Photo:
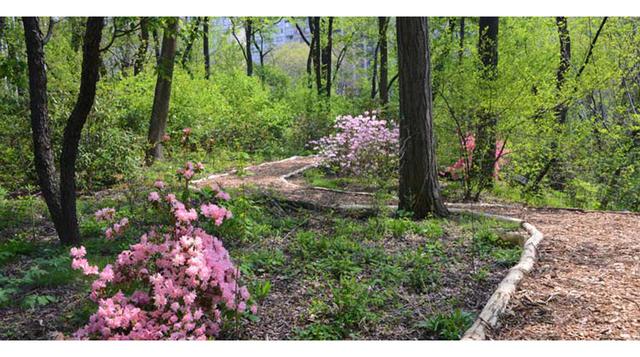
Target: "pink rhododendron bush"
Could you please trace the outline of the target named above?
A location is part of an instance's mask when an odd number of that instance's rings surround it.
[[[339,175],[353,175],[386,176],[396,171],[398,163],[399,141],[399,130],[397,125],[377,118],[375,112],[366,112],[362,115],[353,117],[349,115],[337,117],[334,127],[336,133],[312,142],[314,149],[319,151],[319,155],[323,158],[323,163]]]
[[[218,335],[225,320],[243,314],[256,313],[256,306],[250,304],[250,297],[247,288],[238,284],[239,274],[221,240],[202,228],[208,225],[219,226],[234,216],[221,204],[229,198],[228,194],[219,190],[213,202],[202,204],[198,207],[190,207],[187,192],[181,197],[187,197],[182,203],[173,193],[165,192],[165,184],[159,180],[154,184],[155,191],[148,194],[148,203],[161,215],[167,215],[169,224],[149,227],[148,232],[140,237],[139,241],[120,253],[115,261],[101,269],[87,261],[85,247],[71,248],[72,266],[92,280],[90,298],[98,304],[97,310],[89,319],[88,323],[76,332],[75,337],[82,339],[209,339]],[[116,211],[110,207],[96,212],[96,218],[112,225],[105,231],[106,239],[117,239],[133,223],[127,218],[115,219]],[[202,165],[189,163],[177,173],[186,181],[185,188],[196,172],[202,170]]]

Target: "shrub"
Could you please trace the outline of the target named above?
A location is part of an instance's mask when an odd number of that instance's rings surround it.
[[[313,142],[325,164],[339,174],[350,175],[366,175],[374,177],[387,177],[390,173],[395,172],[398,164],[398,145],[399,131],[396,126],[385,121],[376,119],[375,112],[365,112],[364,115],[353,117],[349,115],[337,117],[334,127],[336,133]]]
[[[201,165],[187,164],[180,172],[186,183],[182,203],[171,193],[160,195],[162,185],[156,185],[160,192],[155,191],[148,195],[149,204],[159,211],[159,215],[168,217],[169,224],[155,226],[140,237],[140,241],[120,253],[113,264],[107,264],[103,269],[90,265],[85,257],[86,247],[71,248],[72,267],[96,279],[92,282],[90,298],[98,304],[98,309],[89,319],[89,323],[76,332],[75,337],[82,339],[204,339],[217,336],[226,319],[246,313],[247,304],[251,302],[248,289],[238,284],[239,275],[221,241],[196,225],[200,217],[195,208],[189,207],[188,184],[193,174],[201,169]],[[209,218],[214,226],[219,226],[232,217],[231,212],[217,203],[201,204],[200,209],[202,216]],[[130,224],[126,217],[106,229],[107,239],[117,239]],[[113,210],[104,209],[96,213],[96,218],[110,221],[114,220]],[[218,199],[224,200],[229,197],[222,192]],[[250,309],[254,314],[257,308],[253,304]]]

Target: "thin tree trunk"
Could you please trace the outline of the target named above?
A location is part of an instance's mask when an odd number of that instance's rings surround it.
[[[567,26],[567,17],[556,17],[556,22],[558,29],[560,48],[560,63],[557,72],[557,77],[556,86],[560,96],[569,69],[571,64],[571,46],[570,35]],[[564,124],[566,121],[568,109],[568,105],[565,103],[557,107],[556,114],[556,119],[559,124]]]
[[[210,64],[209,41],[209,18],[204,16],[203,25],[203,52],[204,58],[205,74],[205,78],[208,79],[210,78]]]
[[[252,21],[249,17],[245,21],[245,35],[246,67],[248,76],[253,76],[253,62],[251,46],[251,41],[253,32],[252,25]]]
[[[459,26],[459,38],[458,59],[459,64],[462,60],[462,58],[464,53],[464,49],[465,29],[465,17],[461,17],[460,19]]]
[[[377,78],[378,66],[377,61],[378,63],[378,57],[379,43],[377,43],[375,49],[374,48],[373,59],[374,59],[373,64],[372,72],[371,89],[371,97],[372,101],[375,97],[377,92]]]
[[[147,164],[151,165],[154,160],[163,158],[162,142],[162,138],[165,133],[169,108],[173,73],[176,54],[177,40],[177,35],[179,23],[177,18],[171,18],[166,29],[164,30],[160,60],[150,123],[148,136],[148,140],[151,148],[147,153]]]
[[[313,58],[314,70],[315,70],[316,86],[318,94],[321,95],[322,93],[322,82],[321,59],[321,40],[320,17],[314,17],[312,22],[313,26],[311,30],[314,38],[315,39],[313,52],[314,52]]]
[[[91,17],[87,19],[87,23],[83,46],[83,56],[80,87],[78,98],[65,127],[63,139],[63,145],[60,160],[60,185],[63,235],[65,236],[63,243],[76,244],[80,243],[80,236],[77,219],[76,204],[76,185],[75,178],[76,170],[75,166],[81,132],[94,103],[101,62],[100,55],[100,45],[104,23],[104,17]]]
[[[25,41],[26,46],[29,78],[30,114],[36,171],[38,178],[38,182],[60,240],[63,240],[62,217],[60,201],[59,180],[57,175],[51,138],[51,131],[48,110],[47,78],[42,36],[39,27],[38,17],[22,17],[24,29]]]
[[[448,216],[448,211],[441,196],[437,175],[435,141],[433,129],[431,83],[431,75],[428,20],[424,17],[398,17],[396,21],[397,33],[400,89],[400,144],[399,210],[412,212],[415,219],[422,219],[431,214],[439,216]]]
[[[323,68],[323,73],[325,74],[326,82],[324,91],[328,99],[331,95],[332,83],[332,62],[333,28],[333,24],[334,18],[329,16],[328,20],[327,39],[327,46],[323,50],[322,56]]]
[[[181,61],[181,65],[190,73],[188,67],[188,63],[191,57],[191,52],[198,33],[198,30],[200,26],[201,19],[199,17],[194,20],[195,23],[189,34],[185,48],[182,57]]]
[[[154,41],[154,51],[156,60],[156,64],[159,65],[160,63],[161,54],[160,39],[159,34],[157,28],[153,28],[152,34]]]
[[[385,17],[379,17],[379,28],[380,60],[380,77],[379,81],[380,101],[384,112],[389,100],[388,85],[388,60],[387,37],[387,31],[388,27],[389,19]]]
[[[488,109],[484,109],[479,114],[479,120],[477,128],[476,143],[476,150],[478,160],[476,164],[475,177],[478,184],[478,190],[474,199],[478,199],[482,190],[492,187],[494,179],[497,114]],[[478,50],[482,64],[481,75],[485,86],[490,87],[497,77],[498,53],[498,41],[499,17],[481,17],[479,23],[479,29],[480,33],[478,45]]]
[[[149,34],[148,25],[149,19],[146,17],[141,17],[140,20],[140,45],[139,45],[134,65],[134,76],[139,74],[144,69],[144,65],[146,61],[146,57],[149,46]]]
[[[0,17],[0,39],[2,39],[4,32],[5,25],[6,21],[5,17]]]

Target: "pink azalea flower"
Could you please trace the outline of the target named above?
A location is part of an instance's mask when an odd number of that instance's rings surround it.
[[[148,200],[151,202],[159,202],[160,200],[160,194],[159,196],[158,192],[152,191],[154,192],[150,192],[148,196]]]

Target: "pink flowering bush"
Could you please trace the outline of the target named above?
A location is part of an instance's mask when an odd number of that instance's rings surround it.
[[[139,241],[120,253],[115,261],[101,269],[96,265],[91,265],[86,257],[87,252],[84,246],[71,248],[72,267],[92,279],[90,297],[98,306],[97,311],[91,315],[87,324],[75,333],[75,337],[81,339],[142,339],[146,340],[163,339],[206,339],[216,337],[225,321],[239,314],[255,314],[257,310],[246,287],[239,284],[239,274],[221,240],[206,231],[197,223],[201,220],[211,220],[216,227],[234,216],[218,202],[202,204],[198,210],[178,200],[174,194],[162,191],[165,185],[156,185],[157,190],[148,195],[149,204],[155,209],[169,217],[170,223],[151,227],[140,237]],[[129,226],[129,219],[123,218],[106,230],[107,239],[114,239]],[[97,212],[96,216],[114,220],[115,210],[108,208]],[[220,202],[229,196],[219,190]],[[194,165],[186,165],[184,171],[196,170]],[[188,173],[183,176],[188,183]]]
[[[453,164],[446,168],[442,175],[443,176],[448,176],[455,180],[457,180],[462,177],[467,180],[471,169],[471,163],[473,163],[473,154],[476,146],[474,134],[467,133],[466,136],[460,138],[461,142],[461,146],[464,150],[461,158]],[[495,146],[494,178],[498,179],[500,170],[508,161],[506,157],[511,151],[505,148],[505,141],[497,140]]]
[[[376,118],[376,112],[367,113],[354,117],[349,115],[337,117],[334,127],[336,133],[312,142],[314,149],[318,150],[320,155],[323,159],[324,164],[340,175],[353,175],[386,176],[395,171],[398,163],[399,144],[398,146],[399,132],[397,125]]]

